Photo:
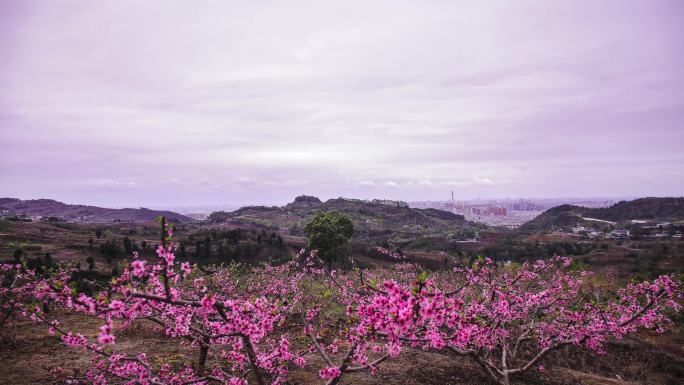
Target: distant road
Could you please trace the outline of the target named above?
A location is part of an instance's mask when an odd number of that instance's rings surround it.
[[[613,225],[614,225],[617,223],[615,222],[604,220],[594,218],[582,217],[583,220],[589,221],[593,221],[607,223]]]

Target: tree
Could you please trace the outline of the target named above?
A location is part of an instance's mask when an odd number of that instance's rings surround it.
[[[330,270],[334,263],[343,263],[348,249],[348,244],[351,237],[355,231],[351,218],[334,210],[329,212],[317,211],[312,220],[305,225],[304,229],[309,239],[309,247],[314,250],[317,250],[318,254],[326,263]]]
[[[489,258],[479,258],[470,267],[455,269],[456,277],[445,273],[429,276],[424,271],[410,284],[395,280],[385,280],[381,288],[365,283],[377,295],[373,298],[357,300],[356,311],[364,328],[387,336],[398,343],[438,350],[449,350],[455,355],[469,358],[476,362],[493,381],[500,385],[511,385],[511,378],[533,369],[544,370],[543,361],[548,354],[565,346],[582,346],[601,355],[608,338],[620,339],[642,327],[664,332],[663,326],[672,323],[667,316],[668,311],[680,311],[681,284],[665,274],[652,281],[634,284],[615,290],[607,285],[600,285],[592,281],[590,272],[573,270],[572,258],[556,257],[551,259],[504,268],[497,267]]]
[[[125,253],[127,254],[125,255],[129,255],[131,254],[133,250],[133,246],[132,242],[130,238],[126,236],[124,236],[122,241]]]
[[[37,273],[42,273],[43,271],[43,262],[42,258],[38,257],[30,259],[29,259],[26,264],[29,269],[33,270]]]
[[[183,258],[187,258],[186,247],[186,246],[185,242],[181,241],[179,244],[178,250],[177,253],[179,257]],[[143,249],[146,249],[147,244],[145,242],[145,248]]]
[[[204,248],[203,246],[204,255],[207,259],[208,258],[211,256],[211,238],[208,236],[206,236],[204,240]]]
[[[88,264],[88,270],[91,271],[95,268],[94,267],[95,262],[93,257],[91,256],[89,256],[86,261]]]
[[[200,257],[203,255],[202,248],[202,243],[200,240],[196,240],[198,241],[195,241],[195,257]]]
[[[0,264],[0,341],[11,336],[12,344],[16,345],[16,324],[19,319],[31,319],[34,314],[42,312],[48,314],[50,298],[48,294],[50,285],[65,287],[69,276],[63,272],[57,273],[52,276],[48,274],[43,275],[21,264]]]
[[[512,378],[534,368],[541,370],[546,354],[563,346],[582,346],[600,353],[608,338],[621,338],[643,327],[662,332],[670,322],[667,315],[681,310],[681,284],[664,275],[650,282],[631,284],[617,291],[591,281],[591,273],[572,270],[570,258],[557,257],[547,261],[500,267],[481,257],[468,267],[428,274],[415,265],[400,264],[381,269],[335,273],[320,268],[325,261],[303,253],[285,264],[257,266],[247,274],[231,267],[213,266],[204,271],[193,267],[187,262],[179,263],[173,254],[174,247],[163,238],[156,263],[137,258],[122,268],[121,275],[96,295],[80,293],[69,286],[69,272],[38,275],[21,265],[0,265],[0,299],[0,326],[20,316],[45,323],[64,345],[92,354],[94,365],[84,374],[69,368],[52,368],[55,383],[97,384],[152,383],[159,385],[196,384],[262,385],[286,383],[289,371],[296,366],[317,365],[319,375],[326,385],[337,385],[346,373],[374,371],[383,362],[397,357],[404,346],[450,351],[473,360],[499,385],[509,385]],[[118,334],[126,329],[113,327],[117,321],[137,321],[159,325],[170,341],[196,348],[197,363],[173,366],[173,358],[163,358],[153,365],[144,353],[118,345]],[[79,333],[77,325],[57,319],[67,312],[75,312],[100,321],[99,335]],[[63,310],[49,317],[36,306],[50,301]],[[297,328],[310,343],[299,350],[290,341]],[[330,309],[341,306],[347,310],[335,315]]]
[[[53,266],[53,260],[51,254],[52,253],[47,252],[43,257],[43,265],[49,268]]]
[[[122,254],[122,250],[114,239],[112,239],[100,244],[100,253],[104,256],[109,260],[115,259]]]
[[[289,371],[296,366],[319,365],[318,373],[326,385],[337,385],[346,373],[374,371],[383,361],[397,357],[404,346],[441,350],[472,359],[499,385],[510,385],[512,378],[535,368],[543,370],[543,361],[547,354],[564,346],[582,346],[601,354],[608,338],[621,338],[644,327],[661,332],[672,322],[667,316],[681,310],[681,284],[665,274],[650,282],[635,283],[619,288],[591,280],[591,273],[576,270],[571,259],[562,257],[500,267],[487,258],[478,258],[470,266],[428,274],[415,264],[398,264],[378,269],[336,272],[320,268],[327,263],[315,253],[300,255],[284,264],[258,266],[246,272],[231,266],[215,266],[199,269],[176,259],[170,230],[161,218],[162,236],[155,263],[137,258],[122,267],[122,273],[94,296],[70,286],[70,269],[57,267],[41,275],[21,264],[0,264],[0,333],[18,317],[41,322],[67,346],[93,354],[93,366],[84,374],[70,368],[53,368],[54,383],[105,384],[134,383],[163,385],[194,384],[262,385],[287,383]],[[197,348],[196,364],[179,364],[173,357],[151,362],[144,353],[118,344],[117,334],[126,329],[113,327],[118,322],[149,322],[161,328],[170,341]],[[78,332],[78,324],[57,319],[69,311],[100,321],[99,335]],[[310,343],[297,349],[290,341],[297,329]],[[39,305],[52,302],[62,310],[48,317]]]
[[[23,250],[20,248],[14,250],[13,256],[15,263],[20,263],[21,259],[21,258],[23,255]]]
[[[102,230],[100,229],[96,229],[95,232],[96,238],[99,239],[100,239],[103,234]]]

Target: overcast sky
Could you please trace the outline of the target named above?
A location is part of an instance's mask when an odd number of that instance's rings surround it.
[[[58,1],[0,0],[0,196],[54,199],[107,206],[152,206],[227,203],[283,203],[302,193],[328,198],[338,196],[413,200],[446,199],[454,189],[456,197],[655,196],[684,195],[684,1],[367,1]]]

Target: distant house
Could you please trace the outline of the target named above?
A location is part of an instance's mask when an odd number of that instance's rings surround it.
[[[579,233],[586,230],[585,227],[581,226],[576,226],[578,227],[573,227],[572,229],[573,233]]]
[[[611,231],[611,235],[614,237],[622,238],[625,237],[629,237],[630,235],[630,231],[625,229],[619,229]]]
[[[397,207],[403,207],[408,208],[409,206],[407,202],[403,201],[392,200],[386,199],[373,199],[371,202],[375,204],[380,204],[388,206]]]

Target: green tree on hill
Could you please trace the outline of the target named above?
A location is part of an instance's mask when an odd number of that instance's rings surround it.
[[[132,253],[133,249],[133,245],[131,239],[126,236],[125,236],[122,241],[124,249],[126,255],[130,255]]]
[[[19,263],[21,262],[21,259],[23,255],[23,250],[20,248],[16,249],[15,248],[13,256],[14,258],[14,262],[18,264]]]
[[[304,229],[309,239],[309,247],[318,251],[318,255],[327,263],[329,269],[331,269],[334,263],[341,264],[345,261],[348,249],[349,241],[355,230],[351,218],[334,210],[329,212],[317,211],[312,219],[305,225]]]

